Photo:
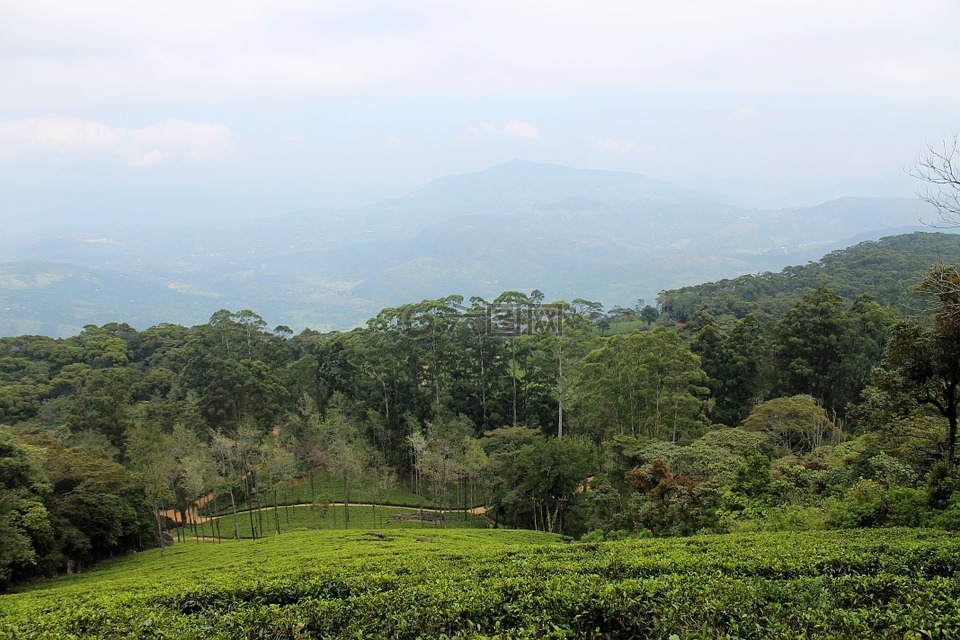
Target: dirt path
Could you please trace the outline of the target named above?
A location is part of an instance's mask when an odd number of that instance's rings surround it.
[[[195,501],[187,511],[186,524],[190,525],[195,524],[200,524],[210,519],[199,515],[198,509],[203,507],[215,498],[215,494],[211,492],[204,495]],[[162,515],[179,524],[181,523],[181,513],[175,509],[169,509],[162,512]]]

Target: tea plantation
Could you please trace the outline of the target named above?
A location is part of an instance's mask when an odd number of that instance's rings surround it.
[[[555,536],[530,531],[385,528],[375,534],[361,530],[300,531],[257,540],[182,543],[168,550],[164,559],[155,550],[124,558],[90,573],[36,583],[0,597],[0,637],[13,638],[517,638],[960,638],[960,536],[938,531],[898,529],[710,536],[570,544]]]

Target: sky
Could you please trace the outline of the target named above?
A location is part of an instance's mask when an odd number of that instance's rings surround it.
[[[264,1],[6,0],[0,4],[0,221],[9,233],[58,226],[218,221],[314,208],[358,206],[414,190],[441,176],[479,171],[512,159],[633,172],[695,188],[711,189],[763,207],[810,204],[841,195],[910,196],[919,186],[904,172],[924,149],[954,135],[960,127],[960,4],[954,0],[670,0],[549,0]]]

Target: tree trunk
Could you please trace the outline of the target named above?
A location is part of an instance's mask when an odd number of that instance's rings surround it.
[[[484,430],[487,426],[488,409],[487,405],[485,377],[484,354],[482,346],[482,334],[480,340],[479,356],[480,374],[480,393],[481,415],[481,425]]]
[[[274,508],[275,524],[276,534],[280,536],[280,522],[278,506],[278,491],[274,489]]]
[[[563,371],[562,326],[563,318],[561,313],[558,323],[558,372],[557,376],[558,392],[558,438],[563,438]]]
[[[511,340],[512,352],[512,398],[513,420],[512,426],[516,427],[518,423],[517,418],[517,381],[516,370],[517,366],[516,357],[516,339],[515,337]]]
[[[239,521],[234,492],[232,486],[229,491],[230,498],[231,502],[232,512],[234,523],[234,538],[239,541]]]
[[[417,491],[419,499],[419,517],[420,529],[424,528],[424,521],[423,516],[424,504],[422,475],[418,469],[416,472],[416,477]]]
[[[956,452],[956,445],[958,422],[958,404],[956,400],[956,384],[951,385],[949,396],[950,399],[947,408],[948,430],[946,459],[947,471],[948,476],[952,478],[954,473]]]
[[[559,528],[558,524],[559,518],[559,514],[562,502],[561,500],[557,500],[555,505],[554,512],[550,521],[550,533],[559,532]]]
[[[244,486],[246,494],[246,501],[247,507],[251,530],[252,539],[257,539],[257,533],[256,524],[254,518],[252,498],[253,498],[253,480],[249,473],[244,473]]]
[[[155,500],[154,505],[155,519],[156,519],[158,530],[158,538],[160,545],[160,550],[161,558],[164,558],[164,552],[165,544],[163,532],[162,522],[158,503]]]
[[[345,529],[349,529],[349,505],[350,487],[350,483],[349,474],[345,472],[344,477],[344,517]]]
[[[248,507],[248,512],[251,530],[251,534],[253,539],[257,539],[256,525],[251,504],[249,497],[247,503]]]

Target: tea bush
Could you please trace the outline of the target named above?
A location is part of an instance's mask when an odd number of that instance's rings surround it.
[[[635,539],[590,543],[572,543],[538,532],[465,529],[393,531],[303,531],[252,541],[176,545],[162,561],[156,551],[140,553],[88,574],[37,583],[0,598],[0,638],[424,638],[856,638],[951,638],[960,636],[960,537],[944,531],[895,529],[720,535],[673,539]]]

